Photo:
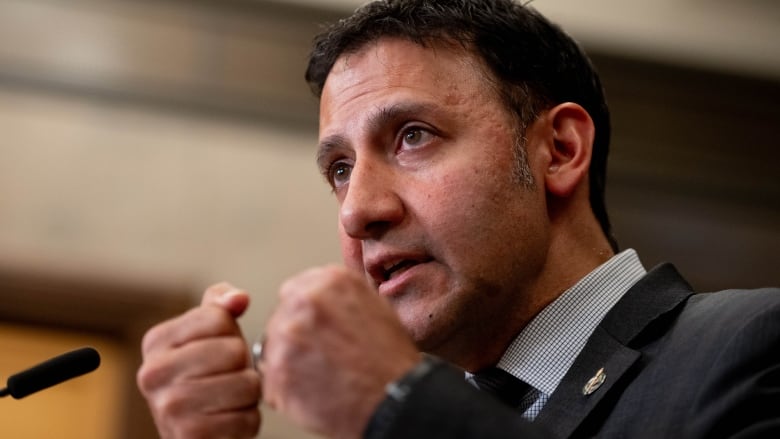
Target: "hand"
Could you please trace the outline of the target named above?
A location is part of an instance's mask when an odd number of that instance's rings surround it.
[[[259,375],[251,368],[245,341],[235,320],[245,311],[249,303],[249,295],[225,283],[211,286],[204,294],[201,305],[180,316],[159,324],[148,331],[143,340],[143,363],[137,374],[137,383],[148,403],[161,437],[165,439],[185,438],[189,439],[208,438],[250,438],[256,435],[260,426],[260,415],[258,404],[261,394]]]
[[[344,439],[360,437],[376,407],[384,397],[386,385],[411,369],[422,357],[389,303],[376,292],[361,275],[340,267],[330,266],[311,269],[285,282],[280,290],[280,303],[268,323],[260,368],[263,378],[264,400],[273,408],[305,428],[328,437]]]

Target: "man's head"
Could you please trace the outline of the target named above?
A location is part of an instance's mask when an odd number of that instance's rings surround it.
[[[357,51],[382,37],[398,37],[425,46],[443,42],[460,45],[481,59],[488,70],[485,79],[496,89],[507,108],[516,117],[519,135],[524,136],[525,130],[541,111],[563,102],[573,102],[581,105],[593,120],[596,131],[589,174],[589,192],[591,208],[613,249],[617,251],[617,244],[612,237],[610,224],[604,200],[607,160],[611,132],[609,113],[600,79],[587,56],[573,39],[533,9],[508,0],[391,0],[370,3],[317,36],[306,73],[306,79],[314,93],[319,97],[332,67],[340,56]]]
[[[595,131],[584,98],[573,104],[560,67],[542,67],[544,52],[532,46],[540,41],[555,47],[546,37],[560,33],[535,14],[504,2],[394,2],[371,5],[339,25],[318,43],[307,75],[321,99],[318,165],[338,198],[341,241],[346,265],[365,273],[380,294],[388,298],[421,348],[472,369],[496,359],[508,342],[532,316],[611,252],[589,203],[588,181]],[[503,46],[527,33],[536,39],[519,44],[536,57],[499,62],[498,57],[522,55]],[[503,42],[492,33],[503,23]],[[520,36],[507,34],[512,26],[520,26]],[[547,91],[560,83],[565,91]],[[581,53],[572,42],[568,50]],[[493,48],[476,51],[482,44]],[[549,80],[542,71],[557,77]]]

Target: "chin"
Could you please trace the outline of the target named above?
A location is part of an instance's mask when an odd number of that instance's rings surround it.
[[[442,326],[442,322],[435,320],[430,313],[426,314],[422,312],[422,315],[400,316],[403,325],[416,345],[419,351],[435,355],[440,351],[441,346],[448,338],[446,335],[447,331]]]

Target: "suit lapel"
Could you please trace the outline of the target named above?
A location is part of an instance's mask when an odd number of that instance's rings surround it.
[[[579,356],[537,417],[536,422],[542,424],[557,437],[564,438],[569,437],[582,422],[596,407],[620,379],[641,356],[640,352],[628,348],[606,332],[602,327],[598,327],[589,340],[583,354]],[[599,375],[599,371],[603,372],[604,383],[587,395],[585,389],[591,379]]]
[[[660,318],[669,315],[692,294],[691,288],[682,278],[673,266],[666,264],[652,270],[627,292],[606,316],[591,336],[588,342],[535,421],[542,425],[556,437],[563,438],[570,437],[574,432],[596,409],[606,409],[618,398],[606,396],[616,396],[631,379],[630,369],[641,357],[643,335],[661,330],[665,325],[666,319]]]

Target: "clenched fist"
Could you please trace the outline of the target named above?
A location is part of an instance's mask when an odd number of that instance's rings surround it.
[[[414,367],[422,357],[391,306],[360,274],[339,266],[328,266],[308,270],[288,280],[280,289],[280,303],[268,322],[260,369],[263,376],[264,400],[273,408],[303,427],[331,438],[352,439],[361,437],[368,421],[385,394],[386,385]]]
[[[165,439],[250,438],[257,434],[261,421],[258,403],[261,397],[260,375],[251,367],[245,341],[235,320],[248,308],[249,298],[246,292],[234,288],[227,283],[211,286],[204,294],[201,305],[180,316],[164,322],[149,330],[143,340],[143,363],[137,374],[137,383],[149,406],[161,437]]]

